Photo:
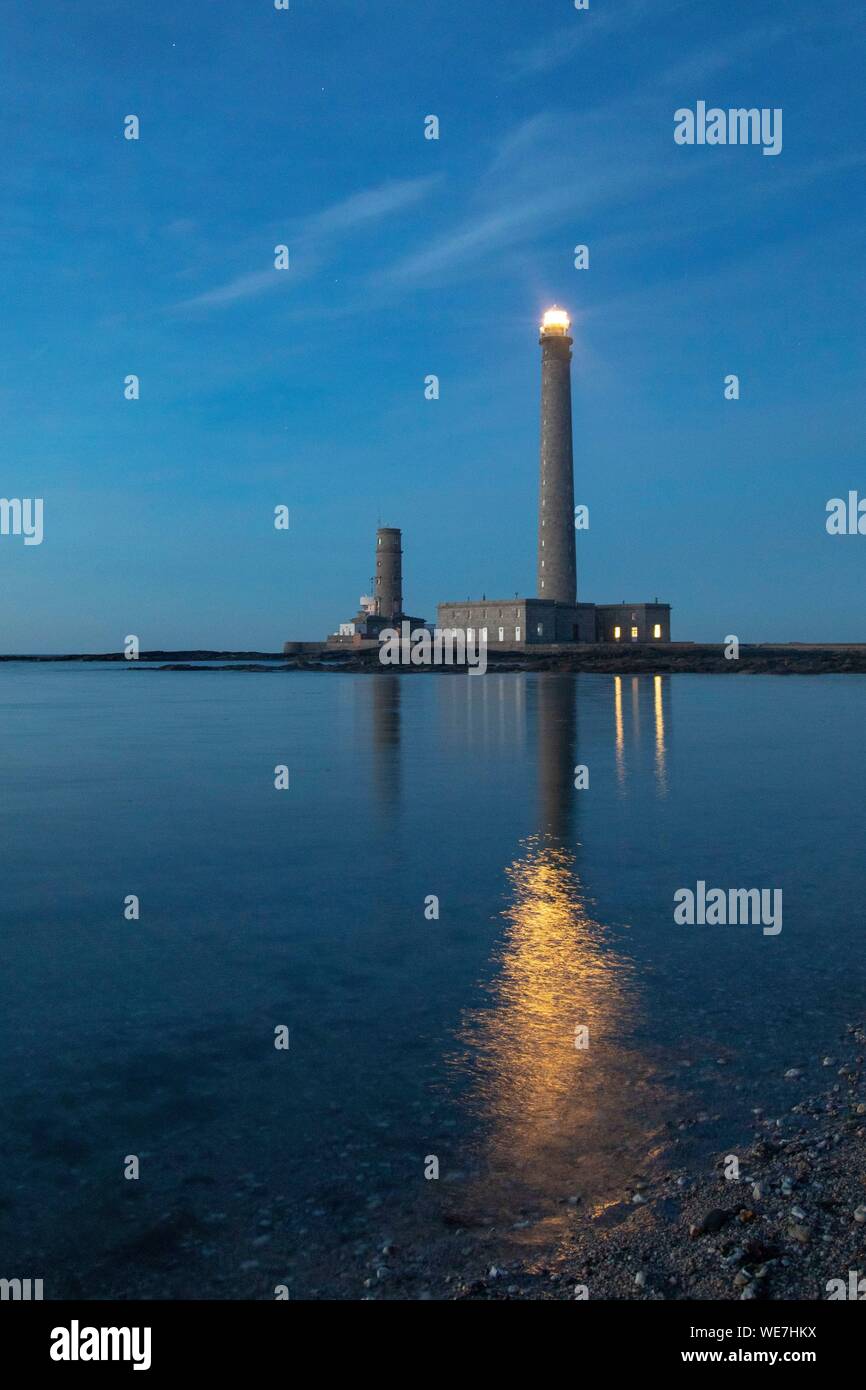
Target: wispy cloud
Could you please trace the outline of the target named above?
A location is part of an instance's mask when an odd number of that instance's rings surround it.
[[[201,309],[227,305],[237,301],[251,298],[260,294],[272,287],[277,288],[288,283],[285,277],[276,275],[274,268],[238,276],[226,283],[172,306],[174,310]],[[295,271],[294,276],[296,282],[298,277]]]
[[[779,42],[789,39],[792,34],[800,31],[789,25],[776,25],[769,27],[757,27],[733,35],[728,42],[694,51],[675,63],[661,70],[648,85],[669,88],[702,81],[738,63],[745,62],[756,53]]]
[[[372,225],[417,204],[427,197],[440,180],[439,174],[413,179],[393,180],[356,193],[301,220],[291,228],[286,241],[290,251],[292,270],[286,274],[277,274],[272,267],[242,273],[227,281],[173,306],[173,310],[202,310],[225,306],[276,290],[288,288],[310,278],[318,269],[334,245],[343,237],[367,225]]]
[[[395,180],[355,194],[311,217],[306,224],[307,235],[326,234],[341,234],[351,231],[364,224],[380,220],[417,203],[426,197],[441,180],[438,174],[413,179]]]
[[[504,135],[475,180],[459,219],[434,238],[427,231],[422,245],[373,275],[373,284],[382,288],[414,284],[429,287],[452,282],[467,274],[500,267],[502,253],[519,251],[537,238],[626,196],[633,198],[666,177],[649,159],[613,159],[608,140],[598,137],[589,155],[578,119],[564,112],[543,111],[518,124]]]
[[[406,283],[445,277],[490,253],[511,247],[533,236],[542,222],[559,212],[566,210],[572,199],[566,192],[553,191],[531,205],[511,206],[480,213],[466,219],[452,232],[433,244],[403,258],[377,275],[379,282]]]
[[[584,11],[575,11],[570,21],[547,34],[536,43],[528,48],[509,54],[506,60],[506,75],[516,79],[535,76],[552,70],[566,62],[582,48],[600,39],[608,38],[639,23],[642,18],[652,10],[657,15],[659,8],[666,8],[662,0],[619,0],[618,4],[594,8]]]

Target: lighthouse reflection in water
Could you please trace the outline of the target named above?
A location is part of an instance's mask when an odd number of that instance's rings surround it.
[[[578,867],[581,816],[590,814],[591,792],[574,786],[579,764],[579,687],[573,674],[543,673],[530,689],[526,722],[532,727],[531,695],[535,697],[538,782],[537,832],[526,839],[506,871],[508,887],[504,937],[497,951],[487,1005],[468,1014],[461,1032],[462,1051],[458,1065],[469,1077],[469,1103],[477,1128],[476,1168],[489,1207],[539,1214],[578,1197],[586,1206],[600,1208],[617,1195],[653,1146],[655,1126],[649,1059],[631,1040],[640,1023],[641,993],[633,962],[596,916]],[[633,681],[625,717],[622,678],[612,680],[612,725],[618,776],[626,776],[626,729],[644,708],[655,724],[656,778],[661,795],[665,780],[665,706],[667,694],[659,677]]]

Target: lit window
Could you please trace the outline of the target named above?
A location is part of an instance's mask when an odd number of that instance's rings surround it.
[[[614,626],[614,640],[620,640],[621,636],[621,628],[618,626]]]
[[[653,630],[653,638],[657,639],[661,638],[661,624],[655,624]]]
[[[638,630],[637,626],[631,626],[631,636],[632,640],[636,640],[638,637]]]
[[[504,627],[499,626],[498,631],[498,639],[500,642],[504,641]]]
[[[521,639],[521,630],[520,626],[515,626],[515,640],[519,642]]]
[[[537,626],[537,635],[542,636],[544,631],[543,624],[539,623]]]
[[[485,644],[487,643],[488,631],[486,627],[485,627],[480,630],[480,641]]]

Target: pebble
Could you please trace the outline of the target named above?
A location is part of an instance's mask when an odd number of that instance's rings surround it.
[[[811,1237],[811,1231],[806,1227],[799,1224],[791,1224],[788,1229],[789,1238],[799,1243],[804,1244],[808,1243]]]
[[[757,1201],[762,1199],[764,1195],[764,1186],[762,1182],[757,1182],[752,1185],[751,1194],[753,1199]]]
[[[799,1206],[793,1206],[790,1210],[790,1214],[796,1221],[801,1222],[805,1220],[806,1213]]]
[[[859,1223],[863,1223],[866,1222],[866,1205],[859,1205],[855,1210],[853,1214],[854,1220]]]
[[[730,1220],[732,1213],[726,1209],[711,1209],[702,1219],[700,1223],[691,1225],[689,1229],[690,1235],[695,1236],[718,1232]]]
[[[797,1068],[790,1068],[785,1072],[784,1077],[791,1080],[798,1079],[802,1076],[802,1070]]]
[[[647,1198],[643,1194],[639,1192],[635,1192],[631,1200],[633,1204],[647,1204]]]
[[[642,1271],[638,1271],[635,1275],[634,1282],[637,1287],[642,1288],[646,1286],[646,1274]]]

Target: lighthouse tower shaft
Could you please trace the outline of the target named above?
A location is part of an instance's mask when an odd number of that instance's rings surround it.
[[[577,597],[575,542],[571,383],[570,369],[573,340],[568,334],[569,320],[564,311],[552,310],[545,314],[541,329],[540,343],[542,350],[541,425],[537,590],[540,599],[574,605]]]
[[[402,612],[403,604],[402,581],[402,555],[401,532],[399,528],[380,527],[377,531],[376,554],[376,568],[374,578],[374,594],[377,614],[391,621],[395,620]]]

